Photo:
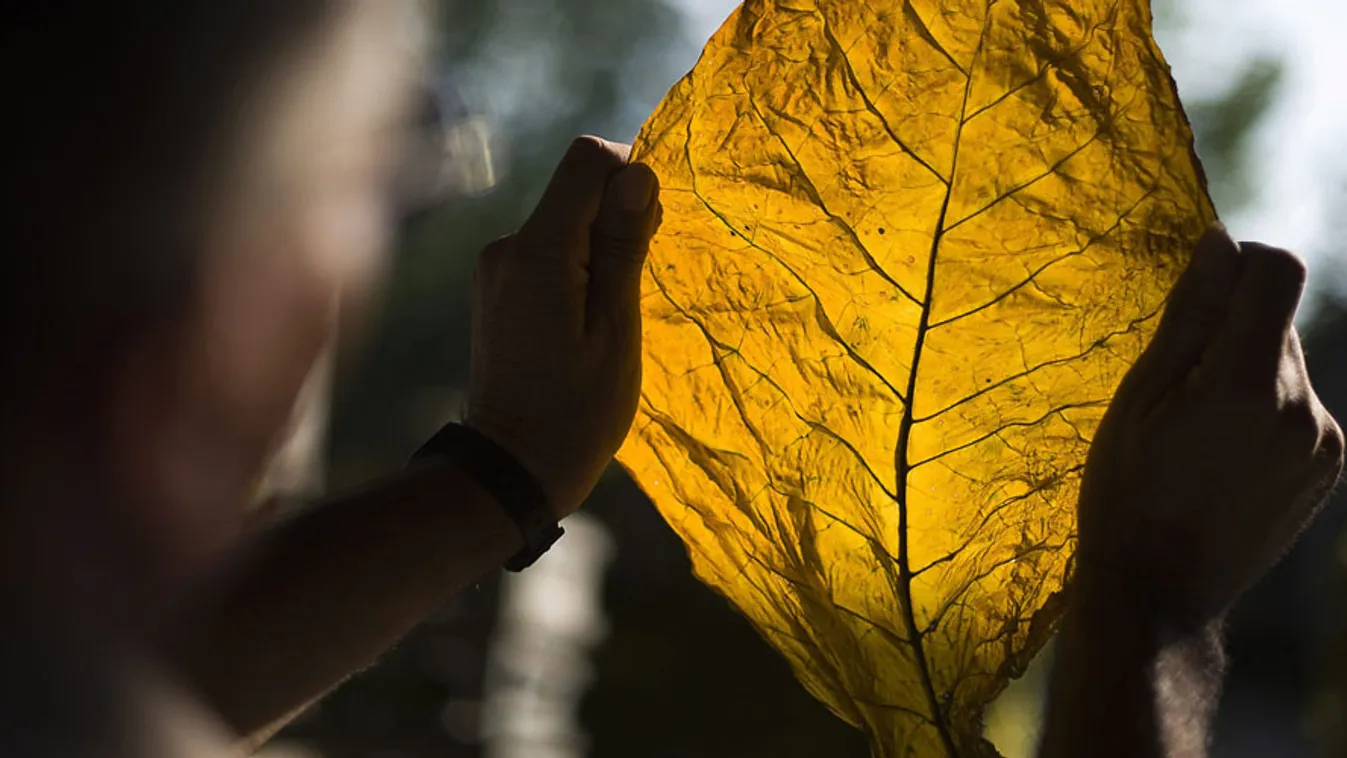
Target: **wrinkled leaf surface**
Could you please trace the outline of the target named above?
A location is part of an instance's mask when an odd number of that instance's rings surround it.
[[[1194,241],[1214,217],[1168,69],[1151,37],[1146,0],[750,0],[731,16],[644,127],[634,153],[660,174],[665,212],[644,279],[645,379],[640,414],[620,458],[687,544],[698,576],[728,597],[790,661],[802,682],[841,717],[866,729],[879,756],[973,756],[991,751],[980,737],[980,712],[1043,643],[1055,620],[1074,545],[1074,501],[1088,444],[1116,384],[1143,347]]]

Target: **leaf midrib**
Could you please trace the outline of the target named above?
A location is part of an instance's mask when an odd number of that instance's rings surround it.
[[[973,76],[991,17],[991,9],[997,0],[989,0],[984,22],[965,76],[965,87],[960,108],[960,117],[954,133],[949,177],[934,230],[928,260],[925,290],[914,341],[904,408],[900,423],[895,455],[897,505],[899,510],[898,541],[898,583],[903,619],[913,650],[922,687],[929,702],[933,723],[949,758],[959,758],[959,753],[948,722],[935,692],[929,664],[924,649],[922,632],[916,622],[911,586],[913,578],[909,557],[907,483],[912,468],[908,459],[910,435],[915,422],[915,394],[922,351],[930,320],[938,252],[946,230],[945,221],[956,182],[962,131],[967,119],[967,108],[971,95]]]

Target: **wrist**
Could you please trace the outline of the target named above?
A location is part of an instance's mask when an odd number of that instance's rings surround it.
[[[573,468],[561,462],[566,458],[558,455],[554,446],[539,445],[537,432],[525,432],[532,427],[521,418],[507,413],[500,413],[478,406],[469,406],[461,424],[481,434],[511,454],[533,477],[543,489],[549,505],[558,521],[579,509],[588,489],[576,486]]]
[[[479,430],[463,424],[450,423],[443,427],[417,451],[413,458],[446,458],[453,461],[489,495],[517,526],[525,547],[504,564],[507,569],[517,571],[527,567],[551,547],[563,533],[548,498],[546,490],[512,452]]]
[[[508,431],[512,426],[491,422],[472,415],[462,420],[462,425],[485,437],[507,452],[527,471],[543,490],[548,505],[558,520],[570,513],[565,509],[553,476],[549,476],[546,467],[540,462],[540,457],[533,448],[523,437]]]
[[[1128,566],[1096,561],[1083,554],[1078,554],[1075,574],[1071,584],[1072,605],[1077,615],[1089,620],[1135,628],[1153,636],[1157,642],[1176,639],[1207,638],[1219,639],[1225,618],[1225,611],[1212,612],[1186,600],[1185,595],[1175,587]]]
[[[1169,612],[1145,583],[1137,583],[1135,574],[1078,563],[1068,591],[1068,609],[1056,643],[1047,726],[1040,755],[1047,757],[1169,755],[1190,758],[1205,755],[1204,748],[1225,662],[1218,618],[1197,624]]]

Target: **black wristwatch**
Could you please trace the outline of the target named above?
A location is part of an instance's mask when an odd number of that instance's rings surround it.
[[[539,483],[509,452],[480,432],[462,424],[450,423],[443,427],[413,454],[413,462],[441,457],[456,462],[493,497],[516,525],[524,539],[525,547],[502,565],[506,570],[517,572],[531,565],[557,541],[564,533]]]

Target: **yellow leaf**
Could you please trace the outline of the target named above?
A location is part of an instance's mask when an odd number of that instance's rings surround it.
[[[663,187],[664,221],[649,258],[644,284],[645,378],[640,414],[620,458],[689,547],[697,575],[729,598],[789,660],[805,685],[841,717],[864,728],[881,756],[974,756],[994,753],[979,735],[982,709],[1027,662],[1051,630],[1074,545],[1074,501],[1087,446],[1117,382],[1144,345],[1193,243],[1214,217],[1168,69],[1152,39],[1146,0],[748,0],[712,38],[696,68],[670,92],[638,137],[634,157],[655,168]]]

